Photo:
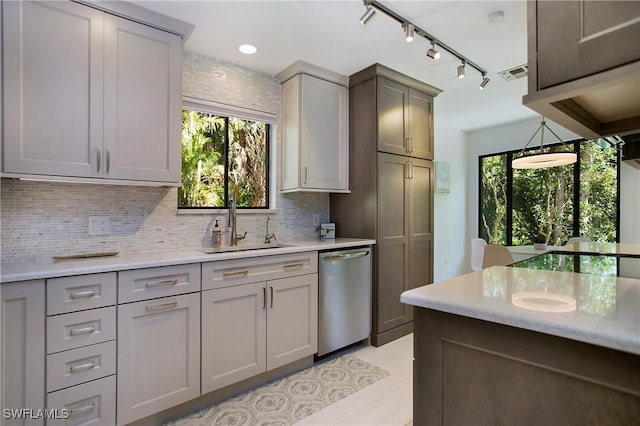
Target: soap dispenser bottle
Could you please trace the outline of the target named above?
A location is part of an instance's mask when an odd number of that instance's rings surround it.
[[[212,231],[212,247],[217,248],[221,246],[221,241],[222,237],[221,228],[219,227],[218,220],[216,220],[215,223],[214,227]]]

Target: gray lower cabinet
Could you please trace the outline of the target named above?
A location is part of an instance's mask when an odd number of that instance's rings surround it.
[[[45,407],[45,369],[44,365],[45,351],[45,288],[44,279],[24,282],[2,284],[2,327],[1,332],[2,346],[2,408],[18,410],[24,408],[36,410]],[[44,424],[42,420],[12,419],[5,419],[3,414],[2,425]]]
[[[300,276],[206,291],[202,292],[202,390],[203,394],[213,391],[317,353],[317,273]]]
[[[92,424],[108,426],[116,423],[116,389],[116,290],[117,274],[113,272],[46,279],[47,307],[46,330],[46,376],[47,408],[51,417],[46,420],[47,425],[61,424],[69,426]]]
[[[118,343],[117,424],[126,424],[156,413],[200,396],[200,293],[195,293],[161,298],[126,304],[118,305]]]

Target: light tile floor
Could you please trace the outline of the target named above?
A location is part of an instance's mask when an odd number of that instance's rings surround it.
[[[354,355],[389,372],[389,376],[300,421],[295,425],[372,425],[403,426],[412,421],[412,387],[413,334],[404,337],[380,347],[366,346],[357,346],[347,351]]]

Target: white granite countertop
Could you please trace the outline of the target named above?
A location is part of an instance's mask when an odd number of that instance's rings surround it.
[[[406,291],[401,296],[401,301],[407,304],[548,334],[619,350],[640,355],[640,279],[613,277],[565,272],[495,266],[430,285]]]
[[[244,258],[311,251],[331,250],[376,244],[374,239],[337,238],[333,240],[290,241],[278,243],[278,247],[262,249],[206,254],[204,248],[164,250],[130,253],[120,253],[114,256],[79,259],[57,260],[51,260],[38,263],[22,263],[3,265],[0,271],[0,279],[1,283],[77,275],[152,267]]]

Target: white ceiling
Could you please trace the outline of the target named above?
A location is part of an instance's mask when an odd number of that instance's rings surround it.
[[[349,75],[377,62],[444,90],[435,100],[436,124],[468,131],[535,116],[534,112],[522,105],[522,97],[527,91],[527,78],[507,82],[497,73],[526,63],[526,0],[500,1],[434,1],[382,0],[381,3],[439,39],[486,70],[491,81],[484,91],[477,89],[482,76],[468,65],[466,78],[459,80],[456,73],[459,60],[444,51],[439,61],[433,61],[424,55],[430,44],[420,36],[411,43],[405,43],[400,24],[379,12],[365,28],[357,22],[365,9],[361,0],[219,1],[140,0],[133,3],[195,25],[195,29],[185,44],[184,49],[274,76],[297,59],[340,73]],[[257,53],[249,56],[239,52],[237,48],[242,43],[253,43],[258,49]],[[504,20],[492,25],[488,18],[490,14],[499,11],[504,12]]]

